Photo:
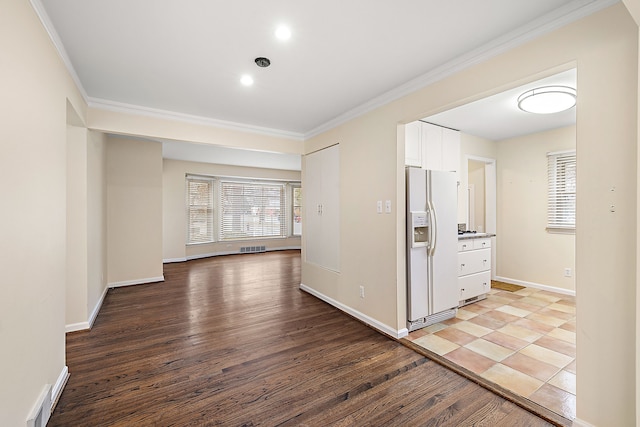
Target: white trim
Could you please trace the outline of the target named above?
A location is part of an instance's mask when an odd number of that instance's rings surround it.
[[[91,108],[102,109],[130,114],[137,114],[166,119],[191,122],[211,126],[293,139],[302,141],[318,135],[362,115],[474,65],[485,61],[500,54],[615,4],[620,0],[575,0],[551,12],[491,41],[436,68],[347,112],[303,134],[299,133],[201,117],[89,97],[81,83],[61,41],[40,0],[30,0],[31,5],[38,16],[81,94]]]
[[[496,276],[494,280],[523,286],[543,290],[545,290],[561,294],[575,296],[577,291],[561,288],[530,282],[509,278],[498,276]]]
[[[306,133],[303,138],[309,139],[389,103],[419,90],[463,70],[480,63],[532,40],[599,11],[616,3],[620,0],[576,0],[565,5],[508,33],[501,36],[486,44],[441,65],[432,70],[353,109],[346,112]]]
[[[134,285],[151,283],[160,282],[164,282],[164,275],[161,276],[148,278],[137,279],[118,282],[112,282],[107,285],[108,288],[113,288]]]
[[[93,326],[93,325],[106,296],[109,287],[105,287],[104,291],[96,304],[88,319],[88,321],[69,324],[65,326],[65,333],[80,331],[85,330],[90,330]]]
[[[63,44],[42,3],[41,0],[29,0],[35,12],[42,24],[64,64],[71,77],[84,100],[84,101],[88,103],[88,96],[75,70]]]
[[[571,149],[567,150],[563,150],[548,152],[546,153],[547,157],[552,156],[556,156],[568,154],[576,154],[576,149]]]
[[[233,251],[225,251],[213,252],[202,254],[191,255],[186,257],[186,261],[211,257],[229,255],[235,255],[256,253],[258,252],[253,252],[241,253],[238,249]],[[301,250],[301,246],[289,246],[287,247],[265,248],[265,252],[279,251],[284,250]]]
[[[86,322],[81,322],[69,324],[65,325],[65,333],[69,333],[72,332],[89,330],[92,328],[91,327],[88,321],[84,321]]]
[[[572,426],[575,427],[596,427],[596,426],[578,418],[575,418],[574,417]]]
[[[171,111],[141,106],[97,98],[88,97],[88,106],[93,109],[113,112],[131,115],[136,115],[143,116],[165,120],[184,122],[194,124],[239,131],[300,141],[304,141],[304,134],[301,133],[288,131],[217,119]]]
[[[68,379],[70,375],[67,366],[65,365],[52,388],[51,393],[51,400],[52,410],[54,409],[67,383]]]
[[[163,264],[170,263],[184,262],[188,260],[187,259],[186,257],[181,257],[179,258],[173,258],[163,259]]]
[[[105,287],[101,296],[95,306],[88,320],[89,328],[90,329],[92,328],[95,321],[103,303],[109,288]]]
[[[346,313],[360,320],[370,326],[384,333],[397,339],[398,339],[408,336],[408,329],[404,328],[397,330],[370,317],[327,296],[301,283],[300,285],[300,289],[324,301]]]
[[[575,226],[570,228],[568,227],[553,227],[547,226],[545,230],[549,233],[552,234],[564,234],[575,235],[576,231]]]
[[[51,400],[51,385],[46,383],[30,411],[26,421],[26,427],[39,427],[46,426],[50,418],[52,405]]]

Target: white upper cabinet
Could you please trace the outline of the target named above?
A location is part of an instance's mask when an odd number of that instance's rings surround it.
[[[408,166],[417,166],[426,169],[434,170],[453,171],[458,172],[460,159],[460,132],[420,121],[408,123],[405,127],[405,164]]]
[[[418,121],[407,124],[405,127],[405,166],[411,166],[422,167],[422,153],[421,130],[421,122]]]
[[[460,158],[460,132],[450,129],[442,128],[442,166],[443,170],[459,172]]]

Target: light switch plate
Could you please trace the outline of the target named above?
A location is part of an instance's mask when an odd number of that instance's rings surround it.
[[[385,203],[385,211],[387,214],[391,213],[392,206],[391,204],[391,200],[386,200]]]
[[[380,214],[382,213],[383,208],[382,201],[380,200],[378,201],[377,202],[377,213]]]

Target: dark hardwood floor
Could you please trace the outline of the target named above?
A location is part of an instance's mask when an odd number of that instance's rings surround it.
[[[384,336],[319,300],[299,290],[300,276],[300,251],[284,251],[261,254],[226,256],[165,265],[165,282],[109,290],[92,331],[72,333],[67,336],[67,362],[71,375],[48,426],[199,426],[203,425],[254,426],[544,426],[547,422],[395,341]]]

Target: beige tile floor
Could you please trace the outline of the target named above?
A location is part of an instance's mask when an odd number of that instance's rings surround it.
[[[410,333],[407,339],[515,393],[541,405],[569,419],[575,418],[576,347],[575,326],[575,297],[531,288],[525,288],[515,292],[492,289],[486,299],[460,308],[456,317]]]

